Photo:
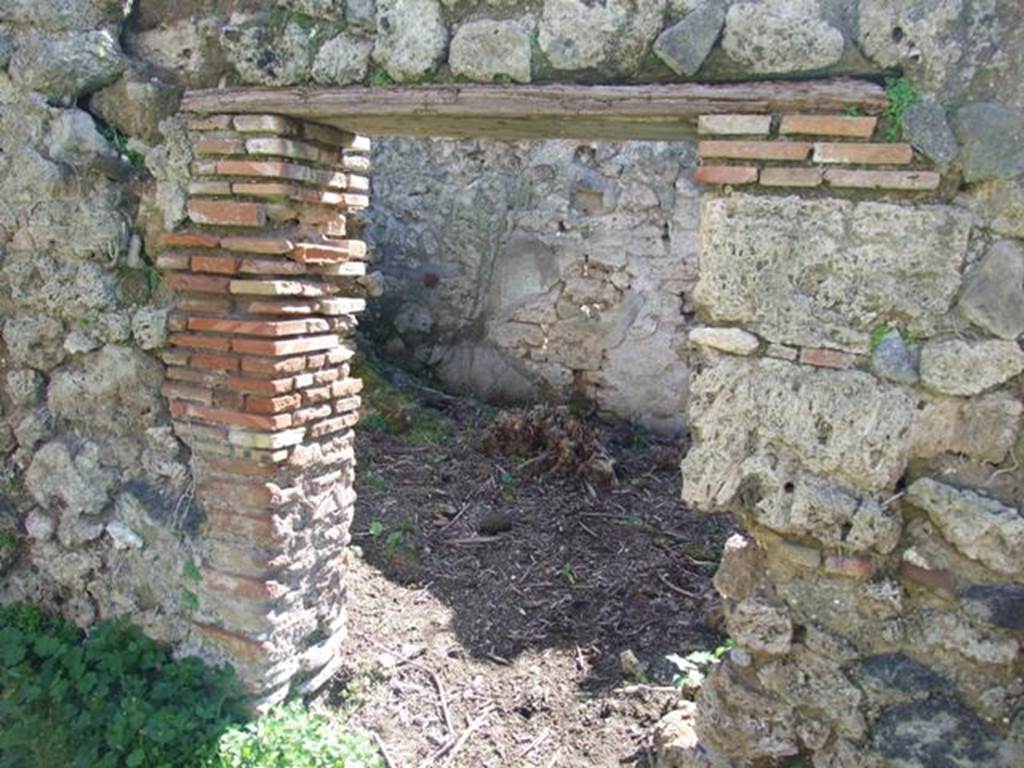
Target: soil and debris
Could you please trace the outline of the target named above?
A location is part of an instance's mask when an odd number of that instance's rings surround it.
[[[367,405],[358,439],[359,468],[349,589],[348,663],[317,700],[377,736],[391,768],[426,766],[477,767],[650,766],[650,728],[681,699],[671,682],[676,669],[665,656],[715,648],[723,640],[711,625],[717,604],[710,584],[723,543],[733,528],[729,518],[691,513],[679,501],[681,445],[662,442],[629,427],[598,425],[557,407],[500,412],[411,383],[402,375],[398,389],[373,369],[361,372],[367,380]]]

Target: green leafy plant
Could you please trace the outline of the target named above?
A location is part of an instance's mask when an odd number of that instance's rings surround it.
[[[183,566],[183,577],[190,581],[197,584],[202,581],[202,574],[194,560],[188,559]]]
[[[376,518],[371,523],[368,531],[370,536],[376,538],[381,536],[385,529],[384,523]]]
[[[886,78],[886,92],[888,99],[888,103],[883,113],[887,126],[881,137],[887,141],[897,141],[902,138],[904,126],[903,122],[905,113],[909,107],[918,101],[920,97],[915,88],[904,78]]]
[[[369,85],[375,87],[384,87],[396,84],[394,80],[385,70],[377,69],[370,74],[368,81]]]
[[[17,537],[15,531],[11,529],[5,528],[0,530],[0,550],[14,550],[17,546]]]
[[[844,113],[846,116],[853,117],[857,117],[861,115],[861,109],[856,105],[850,105],[845,108]]]
[[[136,169],[141,171],[145,169],[145,157],[139,152],[129,147],[128,138],[117,129],[112,126],[104,124],[98,124],[97,128],[99,132],[107,141],[116,152]]]
[[[208,763],[206,768],[384,768],[383,759],[369,736],[356,731],[336,727],[324,716],[306,711],[297,701],[278,708],[252,723],[230,729],[221,737],[216,758]]]
[[[577,574],[571,563],[565,563],[558,571],[559,576],[565,581],[568,586],[575,587],[579,581]]]
[[[695,651],[683,656],[672,654],[666,656],[666,660],[673,664],[677,670],[672,679],[672,685],[677,688],[699,688],[708,672],[713,666],[717,665],[734,644],[732,640],[728,640],[711,651]]]
[[[0,768],[48,768],[55,766],[79,768],[200,766],[215,754],[218,740],[224,729],[246,718],[245,697],[231,668],[210,668],[195,658],[177,659],[123,620],[98,624],[87,636],[65,620],[49,616],[32,605],[18,604],[0,608]]]

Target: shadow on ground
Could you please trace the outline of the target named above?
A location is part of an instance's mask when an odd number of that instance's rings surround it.
[[[644,765],[646,730],[675,696],[666,686],[673,671],[664,656],[715,646],[721,639],[706,621],[715,600],[709,583],[732,521],[688,512],[679,501],[679,444],[662,443],[626,428],[605,428],[600,436],[616,461],[617,484],[596,490],[578,479],[550,477],[531,471],[530,457],[489,456],[481,450],[481,437],[493,416],[469,401],[442,400],[443,411],[429,414],[430,427],[392,435],[373,420],[357,437],[359,502],[352,530],[357,550],[349,589],[353,656],[334,689],[334,702],[352,704],[366,727],[388,732],[405,765],[419,764],[485,717],[488,723],[463,743],[488,742],[463,751],[450,765]],[[636,679],[624,674],[619,654],[627,649],[636,656],[654,687],[623,694]]]

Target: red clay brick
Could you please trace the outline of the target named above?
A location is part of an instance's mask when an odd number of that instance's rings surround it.
[[[273,414],[296,409],[302,404],[302,400],[300,396],[292,394],[274,397],[247,396],[245,400],[245,409],[250,412],[262,414]]]
[[[802,348],[800,354],[800,362],[814,366],[844,369],[853,367],[857,361],[857,357],[851,354],[835,350],[819,348]]]
[[[877,122],[877,117],[862,117],[858,116],[793,114],[783,116],[780,128],[780,134],[818,135],[860,138],[869,138],[873,135]]]
[[[226,382],[226,386],[240,392],[268,395],[282,394],[291,391],[294,387],[294,381],[292,377],[273,379],[262,379],[242,377],[229,377]]]
[[[179,232],[165,232],[160,235],[160,244],[167,247],[204,248],[216,248],[220,243],[220,239],[214,236],[201,233]]]
[[[348,347],[343,346],[330,350],[326,353],[328,362],[332,364],[340,364],[349,361],[354,355],[354,350]]]
[[[262,227],[266,221],[266,211],[261,205],[253,203],[219,200],[197,199],[193,198],[188,201],[187,208],[190,219],[199,224],[231,226]]]
[[[198,370],[182,367],[172,366],[167,369],[166,376],[170,379],[187,382],[193,384],[198,384],[208,388],[214,388],[222,386],[225,380],[224,372]]]
[[[344,206],[347,210],[358,211],[365,209],[369,206],[369,198],[367,195],[353,194],[346,194],[343,196]]]
[[[334,159],[331,153],[321,150],[316,146],[299,141],[277,137],[259,137],[245,140],[245,151],[252,155],[265,155],[286,157],[318,163],[331,163]]]
[[[222,256],[195,255],[191,257],[190,267],[193,272],[203,272],[221,274],[235,274],[238,270],[240,260],[234,257]]]
[[[266,664],[274,651],[273,647],[269,643],[265,644],[253,639],[227,630],[212,624],[193,622],[193,624],[202,635],[225,650],[230,656],[254,664]]]
[[[186,121],[186,125],[188,129],[198,131],[227,130],[231,127],[231,117],[228,115],[214,115],[210,116],[189,116]]]
[[[946,569],[935,569],[923,567],[904,560],[900,564],[900,575],[904,580],[935,591],[951,596],[955,594],[955,582],[952,572]]]
[[[338,379],[340,375],[340,370],[336,368],[332,368],[326,370],[318,371],[312,375],[313,380],[315,384],[320,385],[330,384]]]
[[[771,128],[771,115],[725,114],[717,115],[703,115],[698,117],[698,134],[737,135],[760,135],[767,136]]]
[[[334,402],[334,411],[338,414],[343,414],[355,411],[358,411],[362,403],[360,396],[352,396],[340,399],[339,399]]]
[[[290,256],[293,260],[309,264],[327,264],[347,261],[351,259],[363,259],[366,255],[366,243],[358,240],[340,240],[327,244],[298,243]]]
[[[217,171],[217,160],[196,160],[191,163],[190,168],[191,174],[196,177],[207,175],[214,175]]]
[[[309,438],[314,439],[336,432],[346,429],[354,425],[358,420],[358,413],[351,413],[336,418],[330,419],[316,423],[308,428]]]
[[[258,430],[274,431],[291,427],[291,416],[286,414],[269,416],[270,415],[259,415],[189,404],[187,411],[188,416],[218,423]]]
[[[326,418],[332,416],[332,409],[330,404],[324,403],[314,406],[300,409],[293,412],[293,421],[296,426],[302,426],[311,422]]]
[[[259,254],[272,255],[287,254],[294,248],[293,244],[290,240],[282,238],[273,238],[238,236],[220,238],[220,245],[225,250]]]
[[[296,164],[279,161],[230,160],[224,160],[216,163],[216,172],[220,175],[256,177],[268,177],[310,182],[314,180],[314,173],[312,169]]]
[[[191,317],[189,321],[189,330],[244,334],[258,336],[275,337],[295,335],[309,332],[309,321],[302,320],[264,321],[206,317]]]
[[[206,515],[206,529],[210,538],[219,538],[224,535],[236,540],[256,544],[273,544],[279,537],[272,518],[265,518],[261,519],[238,514],[234,514],[229,511],[210,506],[204,504]]]
[[[172,252],[157,254],[154,264],[158,270],[165,271],[188,270],[190,263],[190,256],[186,253]]]
[[[757,167],[741,166],[724,166],[702,165],[695,171],[694,180],[700,183],[737,185],[753,183],[758,179],[758,171]]]
[[[271,133],[289,135],[294,135],[300,131],[300,124],[296,121],[286,117],[277,115],[238,115],[233,118],[233,124],[236,130],[243,133]]]
[[[222,298],[208,294],[203,295],[189,294],[180,294],[176,301],[178,308],[184,311],[213,313],[229,311],[231,308],[231,303],[230,299]]]
[[[698,153],[700,157],[736,159],[779,160],[805,160],[810,153],[812,146],[809,142],[775,141],[712,141],[698,142]]]
[[[213,406],[219,408],[234,411],[240,411],[244,410],[244,395],[234,390],[221,388],[214,391],[213,396]]]
[[[202,587],[229,594],[236,598],[259,602],[272,600],[280,591],[280,586],[273,583],[259,579],[234,575],[205,566],[202,570],[203,580]]]
[[[813,162],[826,163],[865,164],[906,164],[911,162],[913,158],[913,151],[911,145],[907,143],[857,143],[853,142],[837,143],[818,142],[814,146]]]
[[[177,435],[190,441],[202,440],[218,445],[222,444],[227,440],[228,434],[227,430],[221,427],[217,427],[178,420],[173,420],[172,423]]]
[[[300,356],[282,359],[267,358],[252,356],[242,356],[241,361],[241,370],[250,373],[275,374],[285,374],[302,372],[306,367],[306,356]]]
[[[243,274],[270,275],[295,276],[303,276],[309,274],[305,265],[293,261],[278,259],[243,259],[239,267],[239,272]]]
[[[824,567],[827,572],[860,580],[867,580],[873,577],[877,570],[875,563],[871,559],[864,557],[833,555],[825,556]]]
[[[340,344],[339,338],[335,334],[320,336],[310,336],[302,338],[273,340],[237,338],[232,341],[233,350],[240,353],[270,356],[282,356],[327,349]]]
[[[245,142],[238,139],[208,136],[204,136],[195,142],[195,149],[198,154],[203,155],[244,155],[246,152]]]
[[[262,183],[245,182],[241,183],[233,183],[231,187],[234,194],[273,198],[282,197],[290,197],[295,191],[295,187],[290,184],[279,182],[268,182]]]
[[[831,186],[841,188],[876,189],[908,191],[927,191],[937,189],[941,179],[939,173],[924,171],[907,171],[830,169],[825,172],[825,180]]]
[[[172,273],[164,276],[164,281],[167,287],[173,290],[212,293],[227,293],[230,282],[228,278]]]
[[[239,358],[224,355],[206,354],[195,354],[191,356],[189,363],[192,367],[207,370],[213,370],[231,372],[239,369]]]
[[[189,182],[187,191],[190,196],[226,196],[231,194],[231,187],[229,183],[215,180],[198,180]]]
[[[821,170],[817,168],[782,167],[761,168],[759,182],[762,186],[779,187],[815,187],[821,185],[823,178]]]
[[[176,333],[169,336],[168,341],[172,346],[187,347],[187,348],[211,350],[226,352],[230,350],[231,339],[224,337],[207,336],[198,334],[188,334]]]
[[[161,387],[161,394],[168,399],[173,399],[190,401],[208,405],[212,403],[212,393],[210,389],[172,381],[165,381]]]
[[[304,403],[311,405],[327,401],[331,399],[332,395],[331,387],[327,386],[320,387],[306,388],[302,390],[302,395]]]
[[[336,398],[341,398],[356,394],[362,391],[363,387],[363,380],[358,378],[347,378],[337,382],[332,385],[332,395]]]

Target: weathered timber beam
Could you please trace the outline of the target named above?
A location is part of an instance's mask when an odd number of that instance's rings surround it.
[[[578,137],[583,138],[670,138],[691,131],[697,115],[726,113],[839,112],[856,105],[865,114],[879,113],[887,102],[882,86],[865,80],[836,79],[813,81],[783,82],[767,81],[731,84],[683,84],[622,86],[561,84],[536,86],[419,86],[376,88],[237,88],[187,92],[182,109],[198,113],[271,113],[301,117],[375,135],[488,136],[510,138]]]

